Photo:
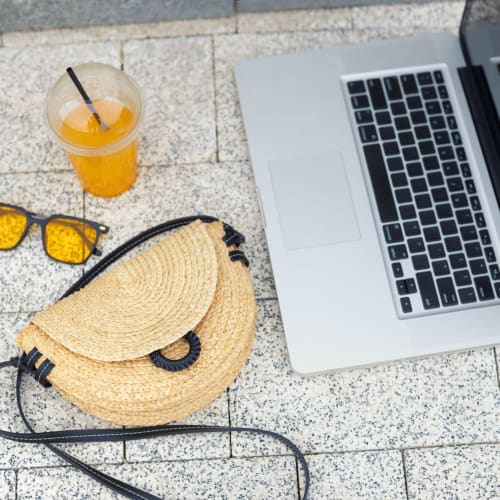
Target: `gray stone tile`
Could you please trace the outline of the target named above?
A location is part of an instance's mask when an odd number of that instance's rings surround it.
[[[0,173],[11,172],[21,172],[72,168],[61,147],[50,138],[43,114],[45,99],[49,88],[64,72],[67,66],[74,65],[85,62],[100,62],[120,66],[119,43],[108,43],[53,46],[49,50],[45,47],[5,48],[0,49],[0,145],[2,152],[2,160],[0,164]]]
[[[122,40],[201,35],[232,33],[236,30],[236,17],[224,17],[213,19],[190,19],[149,23],[103,26],[95,26],[84,28],[67,28],[36,31],[13,31],[2,34],[4,46],[11,47],[17,47],[39,45],[48,45],[68,43],[96,42],[110,40]]]
[[[25,375],[23,379],[22,392],[23,407],[26,415],[36,431],[104,427],[109,427],[109,425],[81,411],[65,399],[53,389],[44,389],[32,378]],[[17,443],[1,438],[0,443],[0,469],[21,468],[60,465],[65,463],[42,445],[34,445]],[[0,398],[0,429],[18,432],[26,432],[26,428],[18,414],[15,395],[16,371],[12,368],[0,369],[0,383],[3,389]],[[123,461],[123,443],[83,444],[60,445],[61,449],[88,463],[119,463]],[[6,360],[19,354],[15,344],[15,336],[28,321],[30,314],[0,314],[0,360]]]
[[[140,164],[145,165],[162,165],[173,162],[184,163],[214,161],[216,152],[215,113],[211,38],[206,37],[194,37],[157,40],[133,41],[124,43],[125,70],[136,78],[143,91],[146,109],[144,125],[140,138]]]
[[[248,362],[230,389],[230,412],[232,425],[258,427],[281,432],[296,442],[303,451],[316,453],[349,450],[383,449],[494,441],[500,438],[498,419],[500,400],[493,349],[487,348],[446,355],[434,356],[418,360],[387,363],[371,368],[347,370],[323,376],[305,377],[293,373],[290,367],[278,307],[275,301],[259,302],[256,339]],[[285,452],[284,448],[270,441],[237,435],[232,438],[233,457]]]
[[[229,434],[213,434],[183,435],[137,441],[126,442],[126,461],[131,462],[144,462],[174,460],[226,458],[230,458],[230,443]],[[216,425],[225,426],[229,425],[227,392],[225,392],[207,407],[175,424],[196,425]]]
[[[366,452],[310,455],[306,457],[310,467],[311,479],[310,496],[311,500],[318,499],[406,499],[404,474],[401,453],[397,451]],[[304,479],[302,474],[300,479],[302,494],[304,486]]]
[[[57,300],[66,289],[81,275],[82,267],[59,263],[49,258],[44,252],[41,233],[37,226],[33,231],[29,233],[19,247],[11,251],[0,253],[0,311],[8,312],[40,310]],[[71,171],[54,173],[46,172],[19,174],[6,174],[0,176],[0,198],[3,202],[20,206],[30,211],[44,215],[61,214],[83,217],[83,192],[74,173]]]
[[[236,498],[255,499],[272,498],[277,500],[296,498],[297,488],[295,461],[289,457],[266,458],[190,461],[98,467],[103,471],[144,490],[166,498],[184,498],[188,499],[203,498],[231,499]],[[20,470],[18,474],[18,497],[23,499],[56,498],[84,498],[117,499],[122,497],[106,489],[84,475],[70,468],[51,468],[53,469]]]
[[[5,500],[16,500],[16,473],[13,471],[2,471],[0,474],[0,496]]]
[[[203,164],[145,168],[140,169],[137,182],[130,191],[114,199],[100,199],[86,194],[86,216],[110,226],[111,230],[104,242],[103,249],[108,252],[141,231],[168,220],[189,215],[202,214],[216,216],[231,224],[246,236],[248,242],[242,247],[250,261],[255,291],[258,297],[275,297],[275,293],[264,233],[256,197],[253,177],[249,163],[227,163],[225,164]]]
[[[347,29],[352,28],[352,22],[351,9],[319,9],[315,10],[301,10],[270,12],[244,12],[238,14],[238,33],[273,32],[304,31],[311,31],[335,29]]]
[[[405,463],[408,486],[408,498],[413,499],[475,499],[489,499],[500,498],[500,444],[493,444],[446,448],[440,448],[405,450]]]

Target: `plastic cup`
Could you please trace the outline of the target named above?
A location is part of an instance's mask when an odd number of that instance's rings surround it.
[[[61,76],[49,91],[45,105],[45,115],[49,129],[55,139],[66,151],[84,190],[98,197],[114,197],[126,191],[135,183],[137,175],[137,137],[143,117],[143,100],[141,92],[134,80],[121,71],[111,66],[98,63],[87,63],[72,67],[105,126],[103,127],[89,109],[75,85],[67,73]]]

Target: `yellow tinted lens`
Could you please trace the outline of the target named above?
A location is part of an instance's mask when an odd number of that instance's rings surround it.
[[[17,209],[11,207],[0,205],[0,250],[7,250],[16,246],[19,242],[25,230],[27,222],[27,219],[25,214]]]
[[[53,218],[47,224],[45,228],[45,247],[48,254],[53,258],[63,262],[77,264],[81,263],[88,258],[93,248],[96,241],[97,233],[95,229],[84,222],[66,218]]]

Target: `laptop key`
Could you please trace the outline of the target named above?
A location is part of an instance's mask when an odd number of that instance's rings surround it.
[[[350,94],[356,94],[365,93],[366,91],[364,82],[360,80],[356,81],[351,81],[347,83],[348,89]]]
[[[458,128],[458,126],[456,120],[453,115],[449,115],[448,117],[447,115],[447,121],[449,129],[454,130]]]
[[[428,208],[432,206],[432,202],[430,197],[428,194],[424,193],[425,194],[419,194],[415,196],[415,203],[418,209],[423,209]]]
[[[403,271],[402,266],[400,262],[396,262],[392,264],[392,268],[394,277],[397,278],[403,277]]]
[[[430,266],[428,258],[426,254],[418,254],[412,256],[412,260],[413,266],[415,270],[422,270],[429,269]]]
[[[416,293],[416,285],[414,279],[410,278],[411,279],[398,280],[397,279],[396,284],[398,291],[399,295],[406,295]]]
[[[462,171],[462,176],[465,178],[471,177],[472,174],[471,173],[469,165],[467,163],[463,163],[460,165],[461,173]]]
[[[403,101],[398,101],[396,102],[391,102],[390,107],[391,111],[393,115],[405,115],[407,112],[406,107]]]
[[[461,304],[467,304],[471,303],[476,302],[476,296],[474,288],[470,287],[466,287],[468,288],[464,288],[458,289],[458,292]]]
[[[403,187],[408,185],[408,181],[405,173],[399,172],[401,173],[395,173],[391,174],[391,179],[394,187]]]
[[[454,161],[450,161],[448,162],[443,162],[443,172],[444,172],[446,176],[457,175],[458,173],[458,164]]]
[[[444,83],[444,80],[443,75],[441,70],[437,70],[433,72],[434,77],[434,81],[437,83]]]
[[[410,110],[420,109],[424,106],[423,105],[422,101],[419,96],[411,96],[406,99],[407,105]]]
[[[424,125],[420,125],[420,126],[415,127],[415,133],[418,140],[426,139],[431,137],[431,132],[428,126]]]
[[[432,267],[435,275],[437,276],[441,276],[450,274],[450,269],[447,261],[445,260],[438,260],[432,262]]]
[[[464,269],[465,270],[459,270],[454,272],[453,274],[455,282],[457,286],[457,287],[470,285],[472,283],[470,274],[468,270]]]
[[[441,237],[439,230],[437,226],[431,226],[423,229],[424,235],[426,242],[431,242],[438,241],[442,238]]]
[[[419,156],[417,148],[413,147],[406,147],[402,149],[403,157],[407,162],[417,160],[419,159]]]
[[[442,278],[436,280],[437,285],[442,305],[445,307],[456,305],[458,304],[458,301],[452,278],[448,277]]]
[[[485,276],[481,276],[474,278],[474,282],[479,300],[482,301],[494,299],[494,295],[490,279],[486,274]]]
[[[466,268],[467,266],[467,261],[465,255],[462,253],[457,253],[455,254],[450,254],[449,259],[450,257],[450,264],[452,268],[453,269],[457,269]]]
[[[454,152],[452,147],[448,146],[441,146],[443,147],[438,147],[438,152],[439,158],[443,161],[450,160],[454,158]]]
[[[432,141],[420,141],[418,144],[419,149],[421,154],[424,155],[428,155],[433,154],[435,153],[435,149],[434,142]]]
[[[484,250],[484,252],[486,259],[489,263],[497,261],[496,260],[496,256],[493,248],[491,247],[486,247]]]
[[[369,101],[367,96],[365,95],[358,95],[351,97],[351,102],[354,109],[364,108],[368,108],[369,106]]]
[[[491,243],[491,241],[488,230],[484,229],[479,231],[480,238],[483,245],[490,245]]]
[[[500,282],[496,282],[494,285],[497,298],[500,298]]]
[[[386,156],[397,155],[399,154],[399,146],[398,142],[394,141],[389,141],[391,142],[384,142],[383,145],[384,152]]]
[[[440,167],[439,161],[437,157],[435,156],[427,156],[423,158],[423,162],[424,166],[427,171],[432,170],[438,170]]]
[[[388,249],[389,255],[391,260],[400,260],[408,258],[408,254],[406,246],[407,245],[401,244],[397,245],[393,245],[388,247]]]
[[[446,128],[445,122],[443,117],[441,116],[435,115],[437,116],[432,116],[429,121],[430,125],[433,130],[437,130]]]
[[[382,111],[380,112],[375,113],[375,118],[378,125],[388,125],[392,123],[391,114],[385,111]],[[367,101],[368,103],[368,98]]]
[[[449,97],[448,92],[445,86],[441,85],[439,86],[438,87],[438,93],[441,99],[446,99]]]
[[[455,208],[459,208],[466,207],[468,204],[467,199],[464,193],[458,193],[452,195],[451,198],[452,203]]]
[[[470,199],[471,205],[474,211],[482,210],[481,209],[481,205],[477,196],[471,196]]]
[[[398,134],[398,138],[401,145],[403,146],[407,146],[415,144],[415,139],[412,132],[402,132]]]
[[[401,226],[398,222],[394,224],[387,224],[383,226],[383,231],[386,243],[395,243],[403,241],[404,239]]]
[[[416,217],[416,213],[415,208],[412,204],[406,204],[404,205],[400,205],[399,209],[401,217],[401,219],[406,220],[413,219]]]
[[[400,87],[399,82],[397,77],[385,77],[383,80],[384,84],[389,100],[398,100],[402,98],[401,88]]]
[[[440,222],[440,226],[441,228],[442,234],[447,236],[449,235],[456,234],[458,233],[458,229],[454,220],[452,219],[450,220],[445,220]]]
[[[407,130],[411,129],[410,120],[406,117],[398,117],[394,119],[394,122],[397,130]]]
[[[451,102],[446,100],[442,102],[443,110],[446,114],[451,114],[453,113],[453,109],[451,103]]]
[[[420,253],[424,251],[425,251],[425,247],[424,240],[420,237],[414,237],[416,238],[411,238],[407,240],[407,242],[410,253]]]
[[[409,189],[405,188],[400,188],[402,189],[396,189],[395,191],[395,195],[397,202],[401,204],[404,203],[408,203],[412,201],[412,197],[411,192]]]
[[[466,152],[465,154],[465,149],[461,147],[457,147],[455,150],[456,154],[457,157],[460,162],[463,162],[467,161]]]
[[[446,189],[444,188],[433,188],[431,191],[432,196],[435,203],[438,203],[448,201],[448,193]],[[452,207],[448,204],[446,205],[450,207],[450,211]],[[440,215],[440,217],[447,217],[444,215]]]
[[[468,209],[460,209],[462,210],[457,210],[456,213],[457,220],[459,224],[469,224],[473,222],[472,215],[471,211]]]
[[[441,130],[443,131],[438,131],[433,134],[435,142],[440,145],[449,144],[450,144],[451,141],[450,136],[446,130]]]
[[[437,98],[437,94],[436,89],[432,86],[425,86],[421,88],[421,93],[424,100],[430,100],[435,99]]]
[[[418,93],[417,83],[415,78],[413,74],[410,74],[406,75],[402,75],[401,78],[401,83],[405,94],[414,94]]]
[[[419,176],[423,174],[422,165],[418,162],[411,162],[407,164],[407,169],[408,175],[412,177]]]
[[[453,216],[453,211],[451,205],[448,203],[441,203],[436,205],[436,212],[438,216],[440,219],[444,219],[449,218]],[[435,191],[441,190],[446,191],[442,188],[439,188]],[[436,199],[433,200],[436,202]]]
[[[487,273],[487,268],[486,263],[484,259],[475,259],[469,261],[470,268],[473,275],[475,275]]]
[[[396,138],[394,137],[396,137],[394,128],[391,126],[385,126],[379,128],[379,133],[382,140],[391,140]]]
[[[445,243],[446,248],[448,252],[457,252],[462,250],[462,242],[460,238],[455,236],[449,236],[451,237],[446,237],[444,241]]]
[[[359,124],[363,124],[372,123],[374,119],[371,110],[367,109],[362,109],[364,110],[359,110],[355,112],[355,118],[357,123]]]
[[[452,141],[454,145],[461,145],[462,143],[462,141],[460,133],[458,131],[454,131],[451,135]]]
[[[404,165],[402,159],[399,157],[392,157],[387,159],[387,165],[389,169],[391,172],[404,170]]]
[[[419,212],[419,217],[422,225],[431,225],[436,223],[436,218],[435,214],[433,210],[424,210]]]
[[[434,243],[429,245],[428,245],[427,249],[430,257],[432,258],[430,259],[436,259],[445,257],[445,251],[444,246],[440,243]]]
[[[369,92],[373,108],[376,110],[387,109],[387,103],[382,86],[380,79],[368,79],[367,82],[368,92]]]
[[[434,187],[444,185],[444,180],[442,175],[441,172],[430,172],[427,177],[430,185]]]
[[[475,194],[476,192],[476,190],[474,182],[472,179],[467,179],[465,182],[465,187],[467,191],[468,194]]]
[[[407,237],[414,236],[421,234],[421,229],[419,224],[418,221],[414,220],[415,221],[408,221],[403,223],[404,232]]]
[[[366,125],[358,127],[358,129],[361,141],[362,143],[374,142],[378,140],[378,138],[375,126],[371,125]]]
[[[440,114],[442,112],[441,107],[439,101],[429,101],[425,103],[425,107],[428,115]]]
[[[498,265],[496,264],[489,266],[490,273],[493,280],[495,281],[500,280],[500,270]]]
[[[440,304],[439,303],[438,296],[436,290],[432,273],[427,271],[416,273],[416,278],[423,306],[425,310],[431,309],[438,308]]]
[[[459,177],[448,177],[447,180],[448,189],[452,192],[459,191],[463,191],[464,189],[464,185],[462,179]]]
[[[477,239],[478,235],[477,232],[476,227],[472,225],[467,225],[469,226],[461,226],[460,228],[460,232],[463,240],[465,241],[469,241]]]
[[[430,72],[422,72],[417,74],[417,78],[420,85],[428,85],[433,83],[433,81],[432,76]]]
[[[401,308],[404,313],[408,313],[412,312],[412,308],[411,301],[409,297],[401,297],[400,300]]]
[[[422,111],[412,111],[410,114],[411,120],[414,125],[418,125],[423,124],[427,122],[426,114]]]
[[[371,144],[363,147],[369,173],[380,218],[382,223],[394,222],[398,220],[398,215],[392,192],[381,149],[379,144]]]
[[[465,250],[468,258],[480,257],[482,254],[482,250],[480,245],[477,241],[472,243],[466,243],[465,246]]]

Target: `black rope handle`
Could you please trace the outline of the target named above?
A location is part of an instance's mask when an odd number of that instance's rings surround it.
[[[296,445],[287,438],[275,432],[259,429],[241,427],[193,425],[167,425],[139,427],[120,429],[94,429],[36,432],[28,420],[22,407],[21,388],[22,376],[26,367],[22,362],[22,358],[13,357],[8,361],[0,362],[0,369],[9,366],[17,367],[16,396],[17,405],[21,417],[30,433],[19,433],[0,430],[0,437],[19,442],[43,444],[61,458],[108,488],[128,498],[136,500],[160,500],[160,498],[114,478],[91,467],[53,445],[63,443],[107,442],[135,440],[170,435],[201,433],[226,433],[237,432],[258,434],[268,436],[278,440],[290,449],[302,467],[305,476],[303,495],[304,500],[308,498],[310,479],[309,469],[305,457]],[[129,251],[149,239],[162,233],[186,225],[199,219],[203,222],[208,223],[218,221],[215,217],[200,215],[177,219],[158,225],[139,234],[118,247],[102,259],[88,271],[64,293],[61,299],[79,290],[95,278],[109,266]]]

